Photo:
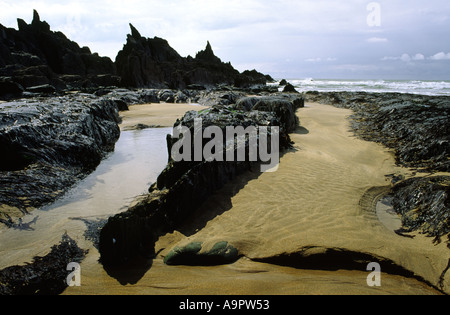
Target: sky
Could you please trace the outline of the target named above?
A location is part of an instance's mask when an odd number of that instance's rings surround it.
[[[126,42],[126,35],[130,33],[128,23],[132,23],[144,37],[163,37],[182,56],[193,56],[210,42],[216,55],[225,62],[230,62],[239,71],[255,69],[274,78],[353,79],[418,80],[450,80],[450,0],[350,0],[342,1],[320,0],[128,0],[68,0],[64,1],[46,0],[0,0],[0,23],[7,27],[17,28],[17,17],[31,23],[34,8],[39,12],[41,19],[47,21],[53,30],[62,32],[73,41],[113,60]]]

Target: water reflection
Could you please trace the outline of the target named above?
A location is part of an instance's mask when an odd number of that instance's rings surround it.
[[[59,242],[62,234],[66,232],[75,240],[89,239],[87,232],[90,221],[99,224],[109,217],[126,209],[136,196],[146,193],[150,184],[154,182],[167,163],[166,135],[171,132],[171,128],[123,131],[114,151],[101,163],[95,171],[77,184],[63,197],[50,205],[34,211],[17,224],[17,228],[0,227],[0,269],[13,265],[31,261],[34,256],[46,254],[51,246]]]

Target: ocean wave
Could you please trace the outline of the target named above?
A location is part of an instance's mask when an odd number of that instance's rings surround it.
[[[405,93],[429,95],[450,95],[450,81],[425,81],[415,80],[405,81],[383,80],[344,80],[322,79],[318,80],[311,78],[305,78],[303,79],[296,79],[288,80],[299,92],[312,91],[326,92],[341,91],[370,92],[390,92]]]

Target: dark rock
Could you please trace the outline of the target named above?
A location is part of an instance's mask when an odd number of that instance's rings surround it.
[[[279,84],[281,86],[286,86],[288,84],[287,80],[283,79],[282,79]]]
[[[62,237],[60,244],[53,246],[50,253],[43,257],[35,257],[32,263],[24,266],[13,266],[0,270],[0,295],[55,295],[60,294],[68,287],[66,280],[68,273],[67,268],[68,264],[73,262],[80,263],[84,258],[87,252],[78,247],[75,241],[66,234]]]
[[[27,88],[26,91],[28,92],[42,94],[52,94],[56,92],[56,89],[52,85],[46,84],[45,85],[35,86]]]
[[[26,88],[48,84],[59,90],[66,89],[65,79],[69,76],[78,76],[77,82],[72,78],[70,83],[77,88],[83,85],[107,86],[118,85],[120,78],[117,77],[114,63],[108,58],[92,54],[87,47],[80,48],[78,44],[69,40],[63,33],[51,31],[49,24],[41,20],[38,13],[34,10],[31,25],[18,18],[18,30],[6,28],[0,24],[0,76],[9,76],[14,81]]]
[[[236,261],[239,257],[238,250],[226,242],[218,242],[208,251],[202,251],[202,243],[198,242],[194,242],[182,247],[175,247],[164,259],[164,263],[168,265],[177,265],[200,266],[209,266],[230,264]]]
[[[267,77],[255,71],[248,72],[241,74],[228,63],[224,63],[215,55],[209,42],[204,50],[197,53],[195,58],[189,57],[183,58],[170,46],[166,40],[156,37],[151,39],[142,37],[135,27],[130,24],[131,35],[128,35],[126,44],[116,57],[116,64],[118,73],[122,79],[122,86],[133,88],[154,88],[182,90],[187,88],[201,90],[220,84],[236,85],[241,87],[256,84],[263,84],[267,83]]]
[[[120,134],[119,125],[118,107],[123,103],[107,98],[98,100],[92,95],[79,94],[61,97],[36,99],[19,101],[2,104],[2,109],[0,113],[0,150],[2,154],[0,158],[0,204],[4,204],[18,208],[25,213],[30,206],[36,208],[54,200],[68,189],[78,180],[96,168],[105,155],[112,150]]]
[[[7,78],[0,78],[0,97],[4,98],[5,99],[17,97],[21,95],[22,95],[23,91],[24,91],[23,87],[19,84]]]
[[[292,84],[288,83],[287,83],[284,88],[283,91],[285,93],[299,93]]]
[[[394,186],[392,190],[393,201],[392,203],[396,212],[402,216],[402,227],[405,232],[409,232],[418,231],[430,237],[433,237],[435,243],[441,242],[441,238],[450,234],[450,176],[432,176],[434,177],[416,178],[412,178],[401,182]]]

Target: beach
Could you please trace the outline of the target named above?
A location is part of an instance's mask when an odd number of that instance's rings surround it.
[[[126,269],[107,272],[98,261],[100,253],[93,247],[89,248],[89,253],[81,265],[82,286],[67,288],[63,294],[249,294],[441,294],[438,290],[428,285],[438,283],[450,257],[446,244],[433,245],[430,239],[420,234],[413,239],[400,236],[393,231],[389,223],[399,219],[388,213],[381,222],[376,213],[377,201],[390,186],[388,174],[400,174],[406,177],[413,176],[410,169],[397,167],[392,153],[382,145],[357,139],[351,131],[348,119],[352,111],[314,103],[309,103],[297,111],[301,126],[291,136],[295,147],[283,154],[277,172],[260,174],[250,173],[239,176],[209,198],[180,230],[161,237],[155,244],[156,258]],[[176,246],[183,246],[193,242],[202,242],[207,249],[220,241],[226,241],[237,249],[242,258],[233,264],[209,267],[167,266],[162,260]],[[133,128],[139,124],[153,126],[169,126],[193,106],[170,104],[130,105],[130,111],[122,113],[121,129]],[[368,287],[367,280],[369,273],[365,265],[354,263],[362,258],[380,262],[382,287]],[[301,266],[305,258],[315,262],[316,268],[310,265]],[[444,279],[443,287],[449,289],[448,279]]]

